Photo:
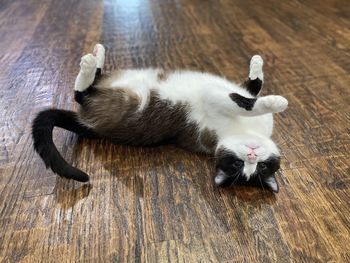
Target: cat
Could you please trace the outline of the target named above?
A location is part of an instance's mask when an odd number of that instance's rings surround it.
[[[34,147],[48,167],[59,176],[85,182],[89,180],[89,176],[66,162],[57,150],[53,142],[52,133],[54,127],[63,128],[84,137],[97,138],[106,138],[115,143],[139,146],[151,146],[172,143],[191,151],[209,154],[215,156],[216,174],[213,180],[217,186],[228,186],[236,184],[259,186],[278,192],[279,188],[275,175],[280,166],[280,151],[271,138],[273,127],[273,113],[283,112],[288,107],[288,102],[284,97],[275,95],[259,96],[264,79],[262,58],[258,55],[251,57],[249,76],[242,85],[238,85],[224,78],[208,73],[189,71],[165,71],[161,69],[134,69],[118,70],[108,76],[102,73],[105,57],[105,48],[100,44],[96,44],[92,54],[82,56],[79,73],[74,84],[75,100],[80,106],[78,112],[55,109],[50,109],[40,112],[33,121],[32,132]]]

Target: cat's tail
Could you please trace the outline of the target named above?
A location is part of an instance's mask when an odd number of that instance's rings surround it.
[[[54,127],[59,127],[74,132],[81,136],[94,137],[96,136],[92,130],[79,123],[77,114],[75,112],[56,109],[49,109],[40,112],[33,121],[32,128],[32,135],[35,149],[43,160],[47,168],[51,168],[53,172],[63,177],[76,180],[82,182],[86,182],[89,180],[89,176],[85,173],[67,163],[60,154],[53,142],[53,137],[52,133]]]

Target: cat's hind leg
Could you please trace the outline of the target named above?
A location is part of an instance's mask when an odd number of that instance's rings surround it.
[[[80,69],[79,73],[76,79],[74,89],[81,92],[85,90],[97,80],[101,76],[103,68],[105,57],[105,48],[100,44],[96,44],[93,50],[93,54],[87,54],[81,58]]]
[[[80,65],[80,70],[76,79],[74,88],[75,92],[75,100],[82,105],[84,97],[90,93],[94,88],[94,84],[99,80],[101,76],[105,58],[105,51],[104,47],[100,44],[96,44],[93,51],[93,54],[88,54],[82,57]]]
[[[91,54],[86,54],[88,55],[84,55],[81,59],[80,66],[80,70],[77,77],[75,81],[74,90],[79,92],[83,92],[85,90],[94,82],[97,66],[97,61],[95,56]]]
[[[258,96],[262,88],[264,79],[263,68],[263,60],[260,55],[255,55],[251,58],[250,65],[249,76],[247,80],[244,82],[242,86],[246,88],[249,93],[254,96]]]

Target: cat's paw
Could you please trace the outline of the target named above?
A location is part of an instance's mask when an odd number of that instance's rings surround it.
[[[288,100],[285,98],[281,96],[275,95],[271,95],[263,97],[262,97],[259,99],[262,104],[264,108],[267,112],[271,112],[275,113],[284,111],[288,106]]]
[[[101,68],[102,69],[104,64],[105,56],[105,49],[103,45],[101,44],[96,44],[93,50],[93,54],[96,58],[97,62],[97,68]]]
[[[249,77],[252,81],[253,80],[257,78],[258,78],[261,80],[263,80],[263,61],[262,57],[258,55],[254,55],[251,59],[250,64],[250,68]]]
[[[80,66],[81,70],[79,71],[85,75],[94,75],[96,70],[97,64],[97,62],[96,57],[91,54],[86,54],[88,55],[84,55],[81,59]]]

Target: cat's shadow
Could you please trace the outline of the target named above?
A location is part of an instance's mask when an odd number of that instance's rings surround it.
[[[116,145],[104,140],[92,140],[79,139],[75,152],[75,156],[81,156],[82,151],[90,151],[93,155],[94,162],[100,162],[109,175],[117,177],[118,183],[122,183],[139,198],[152,198],[157,197],[158,190],[162,185],[148,185],[144,186],[144,182],[147,184],[160,184],[160,181],[173,183],[173,187],[187,187],[186,191],[195,191],[200,199],[204,200],[215,212],[223,202],[228,206],[233,205],[238,202],[254,207],[258,208],[264,205],[273,205],[276,201],[276,195],[268,190],[263,188],[243,186],[234,186],[227,188],[220,188],[215,186],[213,178],[215,171],[214,159],[205,155],[192,153],[178,148],[174,146],[144,147],[133,147],[121,145]],[[130,175],[134,181],[130,184]],[[162,171],[158,174],[154,174],[156,171]],[[181,189],[176,190],[172,191],[181,191]],[[192,171],[186,170],[187,169],[192,169]]]
[[[109,176],[113,176],[111,183],[121,184],[134,196],[141,199],[162,199],[168,202],[172,199],[179,201],[193,211],[197,211],[198,206],[205,206],[205,214],[222,225],[230,227],[230,220],[237,217],[236,213],[243,214],[263,214],[267,206],[274,206],[277,197],[269,191],[255,187],[237,186],[226,188],[220,188],[215,186],[213,178],[215,170],[214,159],[204,155],[192,153],[172,146],[165,146],[145,148],[115,145],[107,141],[79,139],[74,148],[73,160],[81,160],[81,164],[87,162],[88,171],[93,183],[83,184],[58,178],[54,191],[56,201],[63,211],[68,211],[78,203],[88,197],[95,181],[108,179]],[[94,166],[98,166],[98,173],[94,174]]]
[[[88,197],[92,189],[92,184],[89,184],[91,183],[81,185],[80,183],[65,180],[58,177],[57,176],[55,187],[53,191],[54,196],[57,204],[59,204],[60,208],[64,210],[64,211],[68,210],[73,207],[80,201]]]

